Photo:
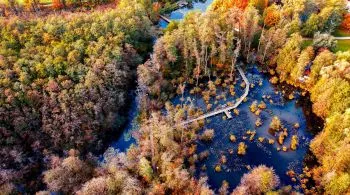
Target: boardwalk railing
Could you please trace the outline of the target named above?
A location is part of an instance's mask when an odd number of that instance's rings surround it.
[[[239,67],[237,67],[238,70],[246,85],[245,87],[245,91],[244,93],[233,106],[226,107],[219,110],[213,111],[210,112],[200,116],[199,117],[187,120],[181,123],[181,125],[185,125],[196,121],[200,120],[217,115],[221,113],[229,113],[229,111],[238,107],[247,96],[249,92],[249,88],[250,84],[248,80],[244,74],[243,70]]]
[[[170,19],[162,15],[159,15],[159,17],[168,23],[172,22],[171,21]]]

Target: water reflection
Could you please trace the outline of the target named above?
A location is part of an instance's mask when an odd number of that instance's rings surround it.
[[[267,76],[260,73],[254,66],[247,70],[246,74],[249,81],[255,87],[250,89],[247,102],[243,103],[238,107],[239,115],[232,113],[233,118],[229,120],[223,120],[223,113],[208,119],[203,129],[214,129],[215,135],[212,141],[207,143],[198,140],[198,154],[204,151],[209,151],[209,156],[206,160],[200,161],[197,165],[197,175],[201,175],[208,176],[210,185],[214,188],[219,189],[223,180],[228,181],[232,189],[239,184],[240,179],[243,174],[248,172],[248,168],[264,164],[274,168],[281,181],[281,185],[291,185],[297,186],[299,182],[293,182],[285,173],[292,168],[297,173],[302,174],[302,164],[304,157],[308,150],[309,144],[313,136],[307,128],[305,114],[304,116],[303,108],[298,105],[300,94],[297,90],[293,94],[295,98],[292,101],[285,97],[283,93],[284,89],[273,86],[268,80]],[[225,99],[216,100],[213,96],[209,102],[214,105],[212,109],[220,107],[234,101],[243,94],[244,88],[240,86],[242,81],[239,78],[235,87],[236,96],[232,96],[227,92],[229,88],[217,88],[217,96],[225,94]],[[279,116],[283,125],[287,129],[288,135],[282,145],[288,147],[288,152],[282,152],[282,146],[278,143],[278,137],[269,133],[268,129],[273,116]],[[255,101],[259,102],[264,101],[267,106],[258,116],[251,112],[249,107]],[[195,106],[206,110],[206,105],[201,95],[192,95],[187,91],[184,98],[196,99]],[[237,153],[239,142],[243,142],[248,146],[246,155],[240,157]],[[299,145],[296,151],[289,149],[292,135],[296,135],[299,140]],[[246,135],[248,130],[257,132],[253,140],[249,141],[250,135]],[[173,98],[172,102],[176,105],[181,103],[181,96]],[[259,117],[262,122],[262,126],[256,127],[255,123]],[[233,144],[230,140],[230,135],[235,135],[237,139]],[[215,166],[220,164],[222,172],[215,172]],[[226,164],[220,163],[220,160],[224,155],[227,160]],[[269,139],[274,140],[274,144],[267,143]],[[264,138],[262,142],[257,139]],[[298,123],[299,127],[293,126]],[[241,77],[237,74],[237,78]]]

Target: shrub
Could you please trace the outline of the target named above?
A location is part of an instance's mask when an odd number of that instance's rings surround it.
[[[260,109],[266,109],[267,106],[266,105],[264,101],[261,101],[258,106]]]
[[[259,127],[263,124],[261,118],[257,118],[256,122],[255,123],[256,127]]]
[[[209,155],[209,151],[207,150],[204,151],[199,154],[199,160],[201,160],[201,161],[207,158],[208,158]]]
[[[244,142],[240,142],[238,148],[238,153],[237,151],[238,155],[245,155],[246,153],[247,146]]]
[[[272,190],[278,186],[279,184],[279,179],[272,168],[269,168],[264,165],[260,165],[248,173],[244,174],[242,178],[241,179],[239,186],[231,193],[234,194],[264,194]]]
[[[270,129],[274,130],[275,131],[279,131],[281,129],[282,125],[280,119],[279,120],[278,116],[274,116],[272,119],[272,120],[270,124]]]
[[[278,77],[274,76],[269,80],[271,82],[269,83],[276,84],[277,84],[279,80]]]
[[[232,134],[231,134],[229,139],[230,139],[231,142],[236,142],[236,136]]]
[[[221,172],[221,170],[222,170],[220,165],[216,165],[215,168],[215,172]]]
[[[278,140],[278,142],[281,146],[284,142],[284,140],[286,136],[284,132],[281,132],[279,135]]]
[[[285,152],[288,150],[286,146],[282,146],[282,150]]]
[[[258,141],[262,143],[263,141],[264,143],[265,138],[264,137],[260,137],[259,136]]]
[[[253,101],[253,102],[250,106],[250,110],[253,114],[254,113],[258,110],[258,102],[257,101]]]
[[[334,50],[337,46],[337,42],[332,35],[324,33],[316,32],[313,39],[313,44],[312,44],[315,49],[326,48],[330,50],[334,51]]]
[[[200,138],[202,141],[211,141],[213,139],[214,135],[214,129],[205,129]]]
[[[293,127],[297,129],[301,126],[300,125],[298,122],[294,124]]]
[[[292,150],[296,150],[299,143],[299,141],[297,135],[293,135],[291,141],[291,143],[290,147]]]
[[[227,162],[227,159],[225,155],[222,155],[220,159],[220,161],[223,165],[224,164]]]

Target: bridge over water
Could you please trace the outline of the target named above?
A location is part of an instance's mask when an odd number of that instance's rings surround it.
[[[245,89],[244,93],[233,106],[231,106],[219,109],[219,110],[212,111],[195,118],[187,120],[181,123],[181,125],[185,125],[196,121],[201,120],[217,115],[221,113],[225,113],[228,118],[232,118],[232,116],[230,112],[233,109],[237,108],[243,101],[248,95],[249,91],[249,88],[250,84],[243,71],[240,67],[237,67],[238,70],[245,83]]]

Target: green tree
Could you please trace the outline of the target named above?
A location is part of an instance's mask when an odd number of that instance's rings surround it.
[[[301,44],[302,42],[302,37],[298,34],[293,34],[289,39],[285,45],[280,51],[277,57],[277,67],[276,69],[279,74],[281,79],[284,80],[288,79],[292,70],[297,62],[299,56]]]
[[[302,29],[301,33],[305,36],[306,36],[310,37],[314,35],[314,33],[315,33],[320,30],[320,26],[322,22],[322,18],[317,14],[313,13],[307,20],[303,26]]]

